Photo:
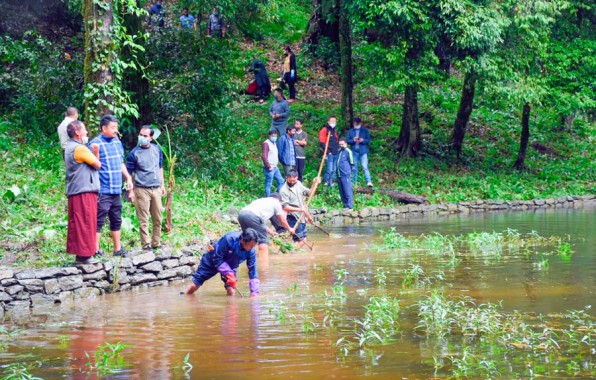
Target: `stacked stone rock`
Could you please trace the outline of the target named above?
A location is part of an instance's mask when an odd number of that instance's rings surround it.
[[[151,252],[139,253],[129,258],[109,260],[103,263],[91,264],[78,264],[68,267],[55,267],[32,270],[0,269],[0,319],[6,311],[62,303],[71,303],[78,299],[89,298],[107,293],[143,287],[166,285],[172,281],[186,279],[195,272],[200,259],[199,255],[203,252],[205,247],[196,245],[187,247],[175,252],[165,249],[157,254]]]
[[[313,211],[313,220],[332,225],[351,224],[374,221],[395,221],[401,219],[419,216],[444,215],[457,213],[466,214],[491,211],[502,211],[509,210],[513,211],[555,208],[577,208],[596,205],[596,194],[587,196],[568,196],[557,198],[522,201],[491,201],[493,200],[441,204],[421,205],[405,205],[392,208],[382,208],[368,207],[358,210],[332,210],[328,212],[324,209]]]

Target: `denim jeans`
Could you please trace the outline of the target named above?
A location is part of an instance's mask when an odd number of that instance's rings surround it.
[[[333,183],[336,173],[335,175],[336,167],[336,162],[338,158],[338,154],[336,154],[328,153],[327,157],[326,168],[324,176],[324,182],[330,185]]]
[[[358,167],[360,163],[364,172],[365,178],[367,184],[371,182],[371,178],[368,166],[368,157],[367,153],[361,154],[355,151],[352,151],[354,160],[354,166],[352,174],[352,183],[357,186],[358,172]]]
[[[265,176],[265,197],[269,197],[271,193],[271,188],[274,178],[277,183],[277,192],[279,192],[282,186],[285,182],[278,168],[274,167],[270,172],[267,168],[263,168]]]

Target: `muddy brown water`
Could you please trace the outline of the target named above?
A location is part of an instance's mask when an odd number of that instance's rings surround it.
[[[130,345],[123,353],[126,368],[105,378],[122,379],[261,379],[347,379],[364,377],[413,379],[449,376],[449,372],[434,373],[432,356],[457,353],[457,347],[436,345],[412,331],[417,322],[412,304],[430,289],[402,289],[399,272],[415,260],[427,272],[442,270],[445,278],[437,286],[450,294],[471,296],[479,302],[501,302],[504,310],[548,314],[583,308],[593,303],[596,286],[596,213],[594,209],[556,210],[411,219],[392,226],[405,235],[418,235],[436,232],[446,235],[458,235],[476,231],[500,232],[510,228],[525,233],[536,231],[542,236],[570,236],[574,254],[568,261],[551,255],[547,269],[536,266],[536,257],[519,254],[499,258],[467,257],[454,267],[420,253],[398,255],[373,251],[370,247],[391,224],[376,224],[330,228],[332,238],[311,230],[315,253],[275,254],[259,258],[258,265],[262,286],[259,298],[227,297],[220,281],[213,278],[192,297],[180,295],[188,283],[106,295],[68,307],[60,306],[12,315],[3,325],[10,330],[18,328],[19,332],[8,340],[7,350],[0,352],[2,373],[10,363],[20,362],[29,365],[31,374],[48,379],[92,379],[100,377],[86,372],[86,352],[92,355],[100,344],[121,342]],[[362,317],[364,304],[374,294],[387,294],[398,298],[402,307],[399,332],[395,341],[368,352],[355,351],[345,358],[334,345],[338,338],[353,331],[353,318]],[[339,313],[334,328],[322,327],[327,297],[336,279],[337,270],[347,270],[346,286],[347,298],[332,305]],[[387,273],[387,283],[382,287],[373,279],[378,267]],[[239,288],[248,294],[246,270],[241,266]],[[187,353],[194,368],[187,376],[180,367]],[[305,315],[311,315],[315,332],[304,333]],[[280,309],[285,319],[280,323]]]

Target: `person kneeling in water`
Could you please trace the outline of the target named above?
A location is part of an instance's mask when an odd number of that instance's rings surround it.
[[[239,265],[246,260],[250,279],[249,285],[251,297],[255,297],[259,294],[260,286],[256,265],[256,252],[255,248],[257,244],[258,236],[257,232],[251,228],[247,228],[243,233],[237,232],[230,232],[226,234],[217,242],[210,247],[208,252],[203,255],[199,266],[192,279],[193,283],[185,293],[189,295],[197,291],[203,284],[206,281],[219,273],[229,296],[234,295],[237,282],[237,270]]]

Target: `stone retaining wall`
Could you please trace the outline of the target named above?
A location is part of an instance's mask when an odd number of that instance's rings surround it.
[[[196,254],[201,254],[205,248],[199,245],[193,245],[174,252],[168,249],[155,253],[142,251],[134,253],[130,258],[113,258],[102,263],[92,264],[75,264],[69,267],[55,267],[31,270],[4,269],[0,268],[0,318],[7,312],[11,312],[17,309],[28,309],[33,307],[74,302],[78,299],[89,298],[102,294],[138,288],[164,285],[176,280],[186,279],[195,272],[200,259]]]
[[[480,212],[509,210],[513,211],[532,210],[554,208],[579,208],[590,205],[596,207],[596,194],[587,196],[569,196],[539,200],[521,201],[481,201],[423,205],[406,205],[389,208],[366,207],[359,210],[332,210],[328,212],[323,209],[313,211],[313,219],[324,224],[332,225],[353,224],[374,221],[390,221],[419,216],[428,216],[454,214],[467,214]]]

